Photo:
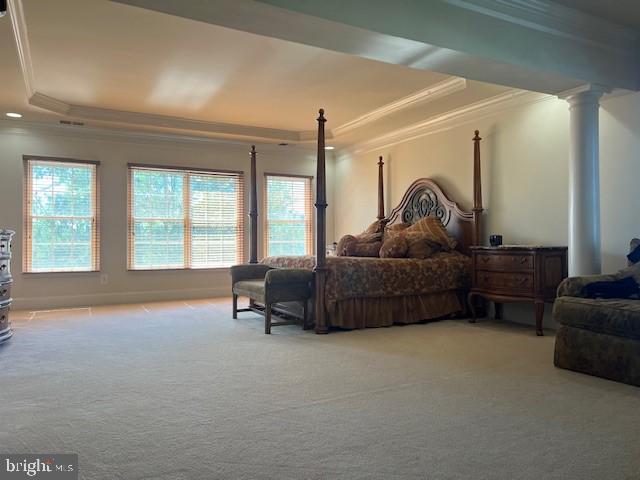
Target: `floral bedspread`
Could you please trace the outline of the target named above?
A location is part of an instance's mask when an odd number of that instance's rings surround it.
[[[439,253],[428,259],[398,258],[336,257],[327,257],[326,306],[331,309],[337,301],[354,298],[373,297],[389,297],[426,294],[470,287],[471,281],[471,262],[470,258],[458,252]],[[315,256],[275,256],[266,258],[261,262],[272,267],[313,269],[315,265]]]

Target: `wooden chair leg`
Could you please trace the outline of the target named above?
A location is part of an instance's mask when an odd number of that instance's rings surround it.
[[[309,329],[308,320],[308,301],[305,299],[303,302],[303,330],[307,330]]]
[[[271,304],[269,303],[265,303],[265,334],[270,334],[271,332]]]
[[[232,310],[232,317],[233,319],[237,319],[238,299],[238,295],[234,294],[233,293]]]

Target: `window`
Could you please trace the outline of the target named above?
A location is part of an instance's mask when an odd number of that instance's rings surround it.
[[[25,231],[24,242],[23,271],[32,273],[45,272],[99,271],[99,236],[97,162],[49,159],[42,157],[25,157],[24,220]]]
[[[129,165],[129,246],[128,265],[130,269],[186,269],[227,267],[243,261],[244,217],[243,172],[202,171]]]
[[[267,256],[278,255],[304,255],[313,253],[313,240],[312,223],[313,219],[312,200],[312,177],[291,176],[272,174],[265,174],[265,251]]]

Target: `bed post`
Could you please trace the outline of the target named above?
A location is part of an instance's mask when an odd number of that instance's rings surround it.
[[[378,212],[377,219],[382,221],[385,217],[384,196],[383,168],[384,164],[382,155],[381,157],[380,155],[378,163]]]
[[[473,240],[473,245],[477,246],[482,244],[481,227],[481,216],[483,211],[482,202],[481,175],[480,140],[479,131],[475,129],[475,134],[473,139],[474,145],[474,167],[473,186],[474,204],[472,210],[474,219]]]
[[[328,333],[325,305],[326,251],[326,186],[325,163],[325,134],[324,125],[326,121],[324,114],[324,109],[319,109],[318,125],[317,148],[316,201],[315,205],[317,222],[316,235],[316,253],[315,280],[315,333],[322,334]]]
[[[258,242],[257,221],[258,214],[257,203],[256,158],[256,150],[255,145],[251,145],[251,151],[250,194],[250,210],[249,214],[250,220],[250,258],[249,263],[254,264],[258,263],[257,256],[257,246]]]

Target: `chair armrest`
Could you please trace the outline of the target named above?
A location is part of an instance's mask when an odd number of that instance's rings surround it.
[[[265,278],[266,274],[273,268],[263,264],[242,264],[232,266],[230,270],[232,278],[232,285],[238,282],[243,280],[256,279],[260,279]]]
[[[266,273],[265,280],[266,284],[282,285],[291,284],[309,284],[313,279],[313,273],[311,270],[299,269],[273,269]]]
[[[558,297],[562,296],[581,297],[582,290],[585,286],[595,282],[604,281],[611,281],[619,279],[619,275],[613,274],[603,274],[601,275],[594,275],[570,277],[563,280],[558,287],[557,292]]]

